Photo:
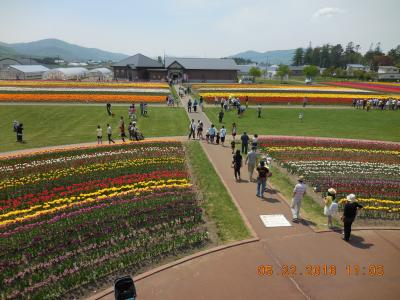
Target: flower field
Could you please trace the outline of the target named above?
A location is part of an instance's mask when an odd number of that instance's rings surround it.
[[[379,93],[374,93],[369,91],[347,87],[323,86],[298,86],[292,85],[288,86],[282,85],[252,84],[253,85],[237,84],[194,84],[192,88],[208,102],[214,102],[215,97],[219,98],[225,98],[236,97],[243,101],[247,96],[250,103],[273,104],[285,104],[290,103],[295,104],[303,103],[304,98],[307,97],[310,104],[351,104],[354,99],[376,98],[381,99],[390,97],[400,99],[400,95],[387,95]]]
[[[39,153],[29,156],[6,158],[0,160],[0,269],[0,299],[23,298],[45,299],[50,298],[59,298],[83,285],[93,283],[106,276],[128,268],[133,272],[168,255],[201,245],[207,240],[207,233],[202,216],[202,210],[199,205],[186,168],[183,146],[177,142],[153,142],[111,146],[104,146]]]
[[[379,219],[400,220],[400,143],[331,139],[292,137],[270,137],[261,141],[261,151],[269,153],[273,157],[284,167],[293,174],[302,175],[306,178],[307,183],[318,191],[324,192],[331,187],[336,189],[339,199],[351,193],[355,193],[364,208],[360,213],[360,217],[370,219]]]
[[[164,83],[122,83],[92,82],[77,82],[43,81],[0,81],[0,102],[94,102],[142,102],[161,102],[165,101],[165,97],[170,94],[169,86]]]
[[[379,92],[394,93],[400,93],[400,84],[398,83],[373,82],[326,82],[325,84],[333,85],[334,86],[345,87],[361,89],[365,89]]]

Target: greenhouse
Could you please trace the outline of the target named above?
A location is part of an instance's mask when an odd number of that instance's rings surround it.
[[[86,78],[87,78],[89,72],[86,68],[80,67],[74,67],[72,68],[58,68],[52,69],[48,71],[43,74],[43,79],[46,80],[80,80]]]
[[[113,80],[113,73],[110,69],[106,68],[96,68],[91,70],[90,69],[88,76],[89,76],[89,80],[94,81],[109,81]]]

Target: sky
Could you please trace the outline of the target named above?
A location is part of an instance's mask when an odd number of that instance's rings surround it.
[[[350,41],[361,46],[361,52],[367,51],[371,44],[380,42],[382,49],[386,51],[400,44],[400,0],[226,0],[73,0],[0,0],[0,41],[5,43],[26,42],[49,38],[55,38],[79,45],[132,55],[139,52],[154,57],[162,55],[202,57],[224,57],[248,50],[263,52],[269,50],[293,49],[299,47],[307,47],[310,42],[315,46],[340,43],[345,45]]]

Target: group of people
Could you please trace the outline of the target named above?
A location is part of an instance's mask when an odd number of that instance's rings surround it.
[[[96,130],[97,134],[97,142],[98,144],[102,144],[103,138],[103,131],[100,125],[98,125]],[[108,123],[106,126],[106,130],[109,144],[114,143],[116,142],[112,139],[112,129],[110,125]]]
[[[268,166],[271,162],[271,158],[267,156],[263,156],[258,164],[258,155],[256,146],[252,146],[252,150],[247,154],[245,161],[245,165],[247,165],[249,177],[249,182],[256,181],[257,184],[256,189],[256,196],[264,199],[264,195],[266,188],[267,178],[272,176],[272,172],[269,170]],[[242,153],[239,149],[235,150],[233,147],[232,149],[234,153],[232,161],[232,167],[234,171],[234,177],[236,181],[241,181],[241,169],[243,165],[243,158]],[[257,173],[257,179],[252,178],[255,170]]]
[[[188,100],[187,109],[189,113],[191,113],[193,107],[193,112],[197,112],[197,107],[199,106],[201,112],[203,109],[203,103],[204,101],[202,96],[201,95],[198,102],[197,99],[194,99],[192,103],[192,99],[190,99]]]
[[[395,110],[400,109],[400,100],[394,99],[395,98],[382,99],[375,98],[371,99],[353,99],[352,104],[354,108],[359,109],[364,109],[368,111],[372,108],[376,109],[387,110]]]
[[[349,194],[346,198],[346,202],[344,206],[343,213],[341,217],[344,226],[343,233],[343,240],[349,241],[351,233],[351,228],[354,221],[356,217],[358,209],[362,209],[364,207],[358,203],[355,194]],[[324,214],[327,218],[328,228],[333,229],[333,218],[338,214],[339,208],[336,197],[337,191],[333,188],[329,188],[326,193],[324,199]],[[293,222],[298,222],[300,218],[299,215],[300,213],[301,203],[304,196],[307,188],[304,182],[304,177],[300,176],[297,183],[294,188],[292,198],[291,209],[293,217]]]

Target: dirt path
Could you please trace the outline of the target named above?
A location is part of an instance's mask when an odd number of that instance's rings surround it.
[[[230,164],[231,153],[229,148],[202,142],[206,152],[220,176],[255,233],[259,237],[258,241],[230,248],[193,259],[141,279],[140,275],[135,278],[139,299],[194,299],[361,299],[397,299],[400,292],[400,287],[397,282],[400,277],[400,231],[355,231],[350,243],[344,242],[340,233],[331,232],[315,233],[306,223],[293,225],[289,227],[265,228],[258,215],[265,214],[284,214],[287,219],[291,220],[290,208],[277,192],[270,189],[264,201],[255,196],[255,184],[244,181],[239,183],[235,182]],[[203,121],[206,129],[211,125],[204,113],[189,113],[189,118]],[[269,265],[273,270],[273,275],[259,275],[257,268],[261,265]],[[92,299],[113,299],[112,288],[106,293],[95,295]],[[358,275],[349,275],[345,266],[359,266]],[[384,276],[370,276],[369,271],[375,275],[376,266],[384,266]],[[284,271],[286,266],[296,268],[296,275],[286,276]],[[244,174],[241,178],[247,178],[247,170],[241,170]],[[182,101],[185,108],[187,104],[187,96]]]

